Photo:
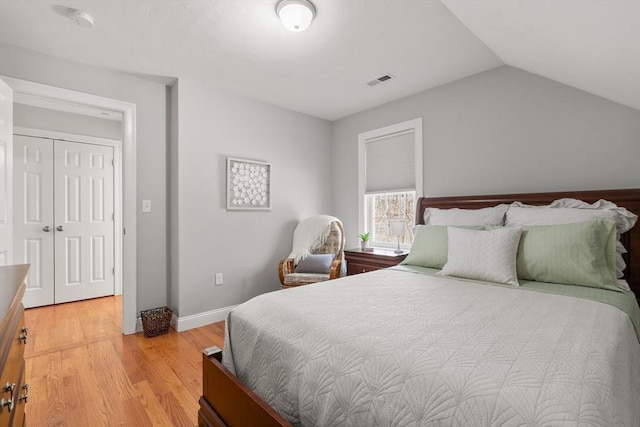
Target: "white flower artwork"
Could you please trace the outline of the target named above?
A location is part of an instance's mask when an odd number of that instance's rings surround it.
[[[227,158],[227,210],[266,210],[270,209],[270,164],[260,161],[256,161],[232,158]]]

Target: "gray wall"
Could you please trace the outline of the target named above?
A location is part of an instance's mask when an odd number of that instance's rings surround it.
[[[300,219],[313,214],[329,213],[331,201],[331,122],[225,93],[194,77],[183,76],[171,87],[125,74],[91,67],[7,46],[0,44],[0,74],[130,102],[137,105],[138,255],[138,310],[169,304],[179,316],[184,317],[240,303],[256,295],[279,288],[277,263],[290,253],[293,230]],[[272,166],[271,196],[272,210],[267,212],[227,212],[225,208],[225,180],[226,160],[228,156],[268,161]],[[153,213],[140,213],[141,199],[152,199]],[[214,274],[224,273],[224,285],[214,287]]]
[[[358,165],[357,158],[359,133],[418,117],[423,118],[424,196],[438,196],[571,190],[590,190],[640,187],[640,111],[627,107],[512,67],[503,66],[336,121],[333,125],[332,174],[332,197],[334,213],[344,221],[350,247],[358,244],[355,235],[358,224]]]
[[[167,219],[166,184],[166,90],[164,85],[121,73],[92,67],[0,44],[0,74],[16,78],[107,97],[133,103],[137,105],[137,212],[137,275],[138,311],[164,305],[166,301],[167,287],[167,276],[165,266],[167,261],[166,236]],[[152,199],[153,213],[140,213],[142,199]]]
[[[326,121],[262,103],[237,97],[211,87],[208,82],[187,76],[179,76],[179,140],[177,157],[178,191],[177,197],[179,210],[177,219],[172,216],[172,225],[179,227],[179,309],[179,315],[183,317],[243,302],[256,295],[280,288],[276,266],[291,250],[293,229],[300,219],[310,215],[329,212],[331,201],[331,123]],[[271,211],[226,211],[225,173],[227,156],[265,161],[271,164]],[[218,271],[224,273],[224,285],[214,286],[214,276]]]
[[[14,104],[14,126],[18,126],[76,134],[81,135],[121,140],[122,136],[121,122],[83,115],[59,111],[20,104]]]

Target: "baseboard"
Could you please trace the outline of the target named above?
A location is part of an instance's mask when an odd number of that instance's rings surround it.
[[[228,313],[238,305],[234,305],[192,315],[181,317],[177,317],[174,312],[171,319],[170,325],[173,329],[179,332],[207,325],[213,323],[223,321],[225,320]],[[142,320],[139,316],[136,321],[136,326],[135,333],[143,332]]]
[[[171,326],[178,332],[203,326],[213,323],[223,321],[225,320],[228,313],[238,305],[233,305],[217,309],[188,316],[178,317],[174,314],[171,320]]]

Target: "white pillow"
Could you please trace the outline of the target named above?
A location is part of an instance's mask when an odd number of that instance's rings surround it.
[[[522,229],[518,227],[508,227],[487,231],[448,227],[448,260],[439,274],[487,281],[519,286],[517,279],[516,258]]]
[[[621,228],[618,213],[612,209],[596,209],[582,208],[552,207],[548,206],[538,207],[532,206],[528,207],[510,206],[507,211],[505,221],[505,226],[544,225],[557,225],[581,222],[598,219],[611,221],[617,224],[619,232]],[[623,271],[626,265],[622,256],[627,251],[619,240],[616,245],[616,278],[623,278]],[[622,227],[623,232],[629,230]]]
[[[572,208],[598,210],[607,210],[615,212],[617,216],[616,222],[618,233],[622,234],[632,229],[638,219],[637,215],[629,211],[625,208],[617,206],[615,203],[601,199],[594,203],[590,204],[580,200],[568,198],[564,198],[555,200],[548,206],[552,208]]]
[[[478,209],[467,209],[453,208],[449,209],[429,208],[425,209],[424,216],[425,224],[429,225],[452,226],[470,226],[493,225],[503,225],[505,215],[510,205],[501,204],[493,207]]]
[[[506,212],[505,225],[516,225],[520,226],[525,225],[557,225],[575,223],[598,219],[607,220],[617,223],[617,214],[611,210],[605,210],[573,208],[530,207],[518,207],[510,206]]]

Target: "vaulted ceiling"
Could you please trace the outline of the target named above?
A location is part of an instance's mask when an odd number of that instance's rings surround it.
[[[640,110],[640,0],[618,0],[312,0],[318,12],[310,27],[302,33],[289,32],[281,25],[275,13],[275,0],[173,0],[49,1],[1,0],[0,5],[0,43],[10,45],[96,66],[157,78],[187,78],[208,79],[222,89],[297,111],[332,120],[505,64],[520,68]],[[78,8],[91,14],[95,19],[94,28],[82,28],[63,16],[66,8]],[[396,78],[372,87],[366,82],[389,72]]]

